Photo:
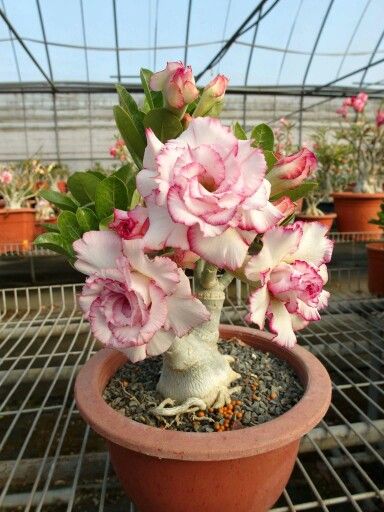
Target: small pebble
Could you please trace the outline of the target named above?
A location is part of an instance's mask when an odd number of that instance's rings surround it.
[[[210,408],[204,411],[200,410],[195,413],[188,413],[180,416],[177,422],[172,418],[158,418],[147,412],[162,401],[162,397],[155,391],[160,374],[162,362],[161,356],[147,359],[136,364],[126,363],[112,378],[105,389],[103,395],[106,402],[121,414],[144,424],[160,428],[191,432],[223,432],[256,425],[269,421],[287,411],[300,400],[303,393],[302,387],[292,368],[286,363],[273,356],[232,340],[218,343],[220,351],[235,358],[232,368],[241,375],[241,379],[234,382],[233,386],[241,385],[242,391],[232,395],[231,403],[219,409]]]

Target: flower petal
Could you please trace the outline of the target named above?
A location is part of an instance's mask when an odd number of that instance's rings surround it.
[[[260,329],[264,329],[266,313],[269,305],[270,299],[267,286],[265,285],[256,290],[250,295],[249,302],[249,310],[248,321],[250,321],[257,325]]]
[[[161,329],[153,336],[149,342],[146,347],[147,353],[150,356],[156,356],[164,352],[169,349],[175,339],[175,335],[170,331],[166,331]]]
[[[299,221],[294,224],[300,225],[303,233],[300,243],[295,251],[290,256],[290,261],[297,260],[302,260],[315,265],[315,266],[319,266],[324,263],[328,263],[331,259],[333,248],[333,242],[325,236],[327,232],[327,228],[318,222],[303,222]]]
[[[291,316],[283,304],[276,300],[272,300],[269,306],[267,314],[269,321],[269,327],[272,333],[276,334],[274,341],[283,346],[291,348],[295,345],[297,340],[292,327],[292,321]]]
[[[146,248],[155,250],[159,250],[165,247],[171,247],[183,250],[190,250],[187,234],[188,229],[187,226],[173,222],[166,208],[151,203],[148,206],[148,213],[150,222],[148,231],[144,237],[143,242]]]
[[[89,231],[85,233],[81,239],[77,240],[73,243],[73,247],[76,253],[77,259],[74,265],[76,269],[85,274],[89,275],[99,271],[101,269],[115,268],[117,258],[122,255],[122,242],[119,236],[113,231],[106,230],[104,231]]]
[[[248,245],[236,229],[229,228],[221,234],[213,237],[204,237],[199,227],[195,225],[188,230],[188,239],[190,244],[191,250],[199,255],[207,261],[216,265],[221,268],[227,268],[231,270],[236,270],[242,266],[248,250]]]

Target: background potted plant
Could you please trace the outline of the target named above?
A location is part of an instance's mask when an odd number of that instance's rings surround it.
[[[376,242],[367,244],[368,263],[368,286],[370,293],[377,295],[384,295],[384,242]],[[382,202],[380,209],[377,214],[377,218],[371,220],[370,223],[378,226],[382,233],[384,233],[384,202]]]
[[[318,186],[309,191],[305,198],[305,203],[304,212],[297,215],[297,219],[305,221],[316,221],[320,222],[330,230],[334,221],[336,214],[330,210],[333,206],[330,201],[332,192],[343,190],[348,184],[351,178],[349,170],[349,155],[350,153],[348,144],[342,144],[329,140],[329,132],[325,127],[321,127],[312,135],[313,145],[313,149],[315,150],[318,164],[314,177]]]
[[[75,394],[79,410],[84,419],[107,440],[113,465],[123,487],[142,512],[191,512],[196,510],[262,512],[270,508],[281,493],[291,473],[301,437],[323,418],[330,401],[331,387],[327,372],[313,355],[296,345],[295,331],[318,319],[328,300],[326,263],[331,259],[332,245],[320,223],[292,222],[294,202],[315,185],[306,180],[313,170],[315,157],[306,149],[280,159],[275,157],[273,132],[265,123],[254,127],[249,140],[238,122],[231,128],[222,125],[216,117],[220,110],[228,80],[220,74],[199,93],[190,68],[173,61],[161,72],[140,71],[146,100],[141,109],[127,91],[118,85],[120,103],[114,110],[116,123],[137,170],[127,165],[107,177],[91,171],[70,175],[67,195],[45,190],[43,195],[61,209],[56,231],[40,235],[35,243],[65,253],[76,268],[87,276],[79,302],[95,336],[106,347],[88,361],[77,376]],[[252,404],[257,404],[264,382],[251,371],[258,360],[262,372],[268,371],[270,354],[297,374],[303,388],[303,397],[286,413],[252,421]],[[249,328],[219,326],[226,292],[235,276],[251,288],[248,319],[261,329],[268,320],[271,335]],[[138,415],[117,413],[108,397],[113,392],[113,383],[140,411]],[[134,375],[153,373],[156,364],[161,374],[154,379],[150,399],[135,394]],[[276,380],[267,390],[267,403],[276,401],[282,389]],[[194,294],[185,271],[193,269]],[[233,340],[224,352],[219,339]],[[238,366],[241,357],[246,362],[243,372]],[[133,372],[125,379],[119,372]]]
[[[29,244],[33,241],[35,234],[35,210],[30,207],[31,202],[36,195],[38,187],[41,182],[41,173],[42,167],[39,161],[35,159],[29,159],[16,164],[4,164],[0,166],[0,193],[5,203],[4,208],[0,209],[0,241],[2,245],[1,251],[6,251],[11,248],[15,249],[15,245],[25,248],[29,248]]]
[[[352,192],[334,192],[335,209],[338,216],[338,227],[341,232],[351,232],[380,231],[377,226],[369,222],[379,209],[381,202],[384,198],[383,186],[384,172],[384,130],[383,125],[384,121],[382,111],[377,112],[375,121],[370,120],[365,112],[368,97],[363,91],[356,96],[345,99],[342,106],[338,111],[344,120],[343,124],[335,133],[336,137],[340,142],[348,144],[350,149],[350,155],[349,162],[352,172],[355,177],[355,184]],[[350,115],[350,108],[355,115]]]

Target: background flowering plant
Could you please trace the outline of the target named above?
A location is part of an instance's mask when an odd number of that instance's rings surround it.
[[[337,111],[343,119],[342,125],[335,133],[336,139],[342,143],[348,144],[350,151],[350,161],[351,169],[356,178],[355,188],[355,192],[377,193],[383,191],[384,170],[384,153],[383,149],[384,143],[384,116],[383,110],[378,110],[373,121],[368,118],[365,111],[368,100],[368,95],[361,91],[357,96],[346,98],[341,106]]]
[[[163,367],[157,389],[166,400],[153,411],[159,415],[173,415],[184,411],[222,406],[238,388],[229,385],[240,376],[231,369],[232,359],[220,353],[217,347],[220,317],[226,289],[235,276],[250,285],[249,319],[262,329],[267,321],[277,343],[291,348],[296,342],[295,331],[318,319],[320,310],[326,306],[329,294],[323,288],[327,280],[326,263],[331,259],[332,245],[325,235],[326,229],[316,223],[292,223],[296,199],[303,197],[315,184],[307,180],[316,168],[316,156],[305,147],[292,155],[275,155],[273,131],[264,123],[254,127],[249,136],[237,122],[232,128],[223,125],[216,117],[221,108],[228,79],[220,74],[201,91],[197,90],[191,68],[173,61],[161,72],[140,71],[146,101],[141,108],[125,89],[118,85],[120,104],[114,108],[115,120],[136,168],[125,166],[107,177],[97,172],[76,173],[68,179],[69,195],[51,193],[50,199],[63,210],[59,217],[57,230],[40,236],[35,243],[66,253],[76,268],[87,276],[79,302],[96,338],[106,345],[121,351],[133,362],[163,353]],[[186,273],[189,269],[194,271],[194,294]]]

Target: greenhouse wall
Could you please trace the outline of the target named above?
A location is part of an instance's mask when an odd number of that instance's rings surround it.
[[[116,95],[112,93],[69,93],[56,95],[56,124],[53,95],[41,93],[15,93],[0,95],[0,107],[2,114],[0,118],[0,152],[3,161],[19,160],[36,154],[45,160],[54,161],[60,160],[74,170],[87,168],[96,162],[106,165],[113,163],[107,151],[113,143],[117,130],[114,123],[112,109],[117,100]],[[227,94],[224,111],[221,116],[223,122],[229,124],[238,119],[248,129],[260,122],[271,122],[296,111],[290,118],[295,124],[294,135],[298,138],[299,121],[297,112],[300,108],[300,97],[283,96]],[[319,104],[303,112],[303,128],[302,139],[303,143],[310,141],[311,133],[320,125],[332,126],[338,125],[339,117],[334,112],[340,104],[341,98],[331,99],[307,96],[304,100],[304,109],[313,104]],[[373,100],[370,104],[370,109],[375,110],[379,104]],[[140,95],[134,95],[139,102]]]

